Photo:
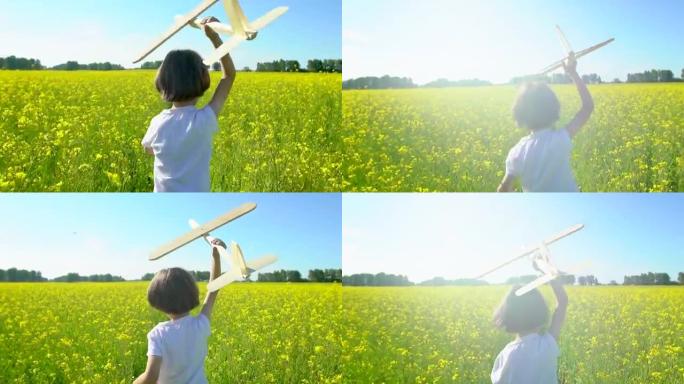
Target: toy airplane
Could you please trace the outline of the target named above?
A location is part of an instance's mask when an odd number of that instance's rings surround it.
[[[550,260],[550,251],[548,246],[555,242],[572,234],[584,228],[584,224],[578,224],[544,241],[539,245],[528,248],[520,254],[512,259],[480,275],[475,279],[479,279],[495,271],[516,261],[529,256],[532,261],[534,266],[538,271],[542,272],[542,276],[522,287],[515,292],[516,296],[521,296],[542,285],[547,283],[564,274],[553,265]]]
[[[567,54],[567,57],[556,62],[552,64],[541,70],[540,75],[545,75],[559,68],[563,68],[564,64],[568,59],[574,55],[575,59],[578,59],[607,45],[613,42],[615,39],[613,38],[585,49],[578,52],[574,52],[570,44],[565,35],[558,25],[556,29],[562,44]]]
[[[207,243],[215,249],[221,257],[231,260],[231,269],[208,283],[207,288],[210,293],[218,290],[233,282],[247,279],[253,273],[277,261],[277,257],[272,255],[265,256],[259,259],[248,262],[245,261],[241,248],[236,242],[231,242],[231,247],[230,258],[228,254],[226,244],[221,240],[212,236],[207,232],[203,237]],[[192,229],[198,229],[202,227],[192,219],[188,221]]]
[[[231,259],[231,269],[215,279],[208,284],[208,289],[211,293],[233,282],[249,278],[252,273],[265,267],[277,261],[277,257],[270,255],[257,260],[246,262],[243,255],[242,251],[237,243],[231,243],[231,252],[229,257],[226,244],[221,240],[210,235],[210,232],[227,224],[251,212],[256,208],[256,204],[252,203],[247,203],[203,225],[198,224],[195,220],[189,220],[189,224],[192,229],[191,231],[160,247],[151,253],[149,257],[150,260],[157,260],[185,245],[201,237],[218,252],[221,257],[227,258]]]
[[[216,22],[208,23],[207,26],[218,33],[226,34],[232,36],[232,38],[219,47],[208,57],[204,61],[205,65],[210,65],[218,61],[236,47],[246,40],[253,40],[257,37],[258,32],[280,17],[288,11],[289,7],[279,7],[272,10],[260,18],[250,23],[247,19],[238,1],[239,0],[223,0],[226,13],[232,26]],[[176,17],[176,21],[174,25],[137,58],[133,63],[139,63],[176,34],[182,29],[188,25],[195,28],[201,28],[201,24],[197,17],[219,1],[220,0],[203,0],[198,6],[189,13],[185,15]]]
[[[191,231],[162,246],[151,252],[149,256],[149,260],[157,260],[193,241],[208,234],[208,233],[229,223],[253,211],[257,206],[253,203],[247,203],[203,225],[198,226]]]

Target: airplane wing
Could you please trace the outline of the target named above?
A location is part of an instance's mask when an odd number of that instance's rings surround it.
[[[231,51],[238,46],[244,41],[246,40],[246,37],[239,35],[236,30],[236,35],[222,45],[218,48],[210,55],[204,60],[204,65],[211,65],[219,61]]]
[[[549,245],[555,242],[576,232],[584,228],[584,224],[578,224],[574,226],[573,226],[562,232],[544,241],[545,245]]]
[[[290,9],[287,7],[279,7],[274,9],[258,19],[248,24],[250,28],[254,30],[254,31],[258,31],[264,28],[280,17]]]
[[[573,50],[570,44],[565,35],[561,29],[557,24],[556,26],[556,30],[562,45],[565,49],[566,54],[570,55],[570,54]]]
[[[199,5],[192,11],[186,15],[178,18],[174,25],[157,40],[136,59],[133,63],[139,63],[172,37],[193,20],[220,0],[203,0],[201,4]]]
[[[276,262],[277,261],[277,257],[273,255],[269,255],[255,260],[250,261],[246,264],[248,269],[249,269],[250,274]]]
[[[575,54],[576,58],[578,58],[584,56],[601,48],[615,41],[615,40],[616,39],[612,38],[610,39],[583,50]]]
[[[538,250],[541,246],[534,246],[525,250],[517,256],[501,264],[478,276],[474,279],[480,279],[489,274],[520,259],[525,257],[529,255]],[[584,224],[578,224],[546,240],[544,243],[547,246],[584,228]]]
[[[598,44],[583,50],[575,53],[575,58],[578,59],[603,47],[615,41],[615,38],[610,39]],[[555,70],[563,67],[563,64],[567,58],[555,62],[542,70],[541,69],[540,75],[545,75]]]
[[[547,274],[541,276],[533,281],[524,286],[515,291],[516,296],[521,296],[555,279],[559,275],[553,275]]]
[[[216,229],[225,225],[239,218],[256,209],[256,204],[252,203],[247,203],[205,224],[198,227],[151,252],[149,256],[149,260],[156,260],[197,239]]]
[[[242,281],[243,279],[240,273],[236,269],[232,269],[217,278],[209,282],[206,289],[210,292],[214,292],[220,289],[233,282],[238,281]]]
[[[537,250],[539,246],[534,246],[526,249],[521,253],[517,256],[497,266],[478,276],[474,279],[480,279],[514,262],[531,254]]]

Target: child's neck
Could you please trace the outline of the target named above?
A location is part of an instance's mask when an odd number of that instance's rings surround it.
[[[176,320],[180,319],[189,315],[189,312],[187,312],[183,314],[177,314],[179,315],[173,314],[167,314],[170,319],[175,321]]]
[[[173,102],[172,104],[173,108],[180,108],[189,106],[194,105],[198,102],[198,99],[194,99],[192,100],[180,102]]]

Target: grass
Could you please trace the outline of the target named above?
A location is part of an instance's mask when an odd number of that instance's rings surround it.
[[[0,284],[0,383],[129,383],[144,370],[147,359],[147,334],[158,322],[168,320],[163,314],[150,308],[146,300],[147,283],[26,283],[8,284]],[[329,284],[232,284],[220,292],[212,318],[212,335],[209,340],[209,352],[204,367],[210,383],[337,383],[341,381],[339,369],[339,333],[341,289],[339,285]],[[201,297],[204,297],[205,284],[200,284]]]
[[[73,72],[38,71],[34,72],[0,71],[0,192],[35,192],[54,191],[77,192],[147,192],[153,189],[153,159],[143,152],[140,143],[152,118],[168,106],[161,101],[154,87],[155,71]],[[216,192],[260,192],[339,191],[341,159],[338,136],[341,114],[341,75],[315,74],[240,73],[226,108],[219,119],[220,130],[215,137],[211,168],[212,190]],[[204,105],[211,95],[212,89],[199,104]],[[213,74],[213,85],[219,79]]]
[[[492,313],[507,291],[507,286],[485,287],[450,287],[364,288],[346,287],[342,288],[345,313],[342,356],[344,381],[350,383],[372,382],[379,383],[491,383],[489,377],[496,355],[514,337],[494,328],[491,322]],[[559,383],[600,383],[604,384],[653,383],[684,383],[684,288],[677,287],[569,287],[569,312],[560,337]],[[551,300],[549,289],[543,293]]]
[[[343,191],[366,191],[401,192],[419,191],[476,192],[495,191],[504,174],[506,153],[527,133],[515,126],[511,111],[517,90],[511,85],[473,88],[427,89],[369,91],[343,91]],[[684,107],[684,84],[626,84],[589,86],[597,107],[589,123],[576,138],[572,164],[578,183],[583,191],[629,191],[641,192],[664,191],[684,191]],[[580,99],[572,85],[553,86],[561,102],[561,125],[569,122],[579,107]]]

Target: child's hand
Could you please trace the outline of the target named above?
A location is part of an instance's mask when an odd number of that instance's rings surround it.
[[[211,28],[207,26],[208,23],[215,22],[219,22],[218,18],[212,17],[205,17],[200,23],[204,32],[209,39],[213,41],[220,38],[218,33]]]
[[[567,75],[573,75],[577,74],[577,61],[574,52],[571,52],[567,59],[568,60],[563,62],[563,66],[565,71]]]

